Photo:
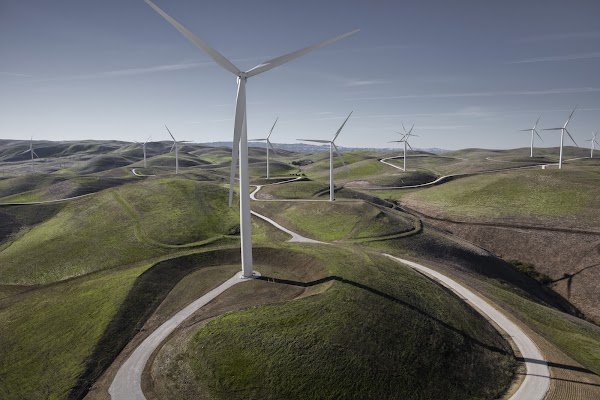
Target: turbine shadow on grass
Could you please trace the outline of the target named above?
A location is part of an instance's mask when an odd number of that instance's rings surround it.
[[[552,362],[541,360],[520,357],[516,357],[516,360],[523,362],[527,362],[531,363],[548,365],[550,367],[563,369],[581,372],[598,376],[595,372],[583,367],[579,367],[565,364]]]
[[[506,350],[493,346],[491,346],[468,335],[464,332],[409,303],[383,292],[363,284],[338,276],[330,276],[308,282],[303,282],[266,276],[263,275],[255,279],[275,283],[303,287],[311,287],[332,281],[336,281],[342,283],[350,285],[359,289],[364,290],[388,300],[399,304],[409,309],[422,315],[445,328],[457,334],[470,343],[484,348],[490,351],[505,355],[510,354]]]
[[[574,383],[584,385],[592,386],[596,387],[600,387],[600,385],[598,384],[573,380],[561,378],[551,377],[549,379],[557,381],[560,381]],[[531,374],[517,373],[518,375],[537,376],[539,377],[540,375]]]

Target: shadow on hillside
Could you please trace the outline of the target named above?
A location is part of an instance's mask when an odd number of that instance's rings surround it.
[[[83,399],[93,384],[105,371],[124,348],[139,331],[172,289],[187,275],[201,268],[223,264],[240,262],[240,256],[239,249],[233,248],[189,255],[175,258],[157,263],[138,277],[130,291],[106,329],[92,353],[86,361],[85,369],[68,395],[67,399]]]
[[[337,276],[330,276],[309,282],[303,282],[266,276],[261,276],[256,279],[275,283],[303,287],[310,287],[322,284],[327,282],[334,281],[350,285],[356,288],[367,291],[385,299],[394,302],[422,315],[449,330],[461,336],[468,342],[472,344],[477,345],[493,352],[504,354],[509,354],[506,350],[493,346],[491,346],[468,335],[464,332],[445,322],[431,315],[417,307],[400,299],[363,284]]]
[[[516,357],[516,360],[522,362],[528,362],[538,364],[544,364],[550,367],[570,370],[594,375],[598,376],[596,373],[590,370],[583,367],[579,367],[565,364],[558,363],[535,359],[519,357]]]

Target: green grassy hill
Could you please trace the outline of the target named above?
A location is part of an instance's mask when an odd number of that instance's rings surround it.
[[[235,233],[237,224],[237,210],[227,208],[227,190],[213,184],[196,182],[185,178],[175,177],[139,182],[104,191],[89,197],[63,204],[61,209],[51,218],[32,226],[25,225],[2,245],[0,256],[0,284],[35,284],[52,282],[130,263],[149,257],[165,254],[172,248],[197,245],[213,240],[220,240],[225,235]],[[29,206],[19,212],[35,211],[38,206]],[[11,214],[11,207],[6,207],[1,211]]]
[[[437,210],[444,215],[479,218],[523,218],[542,221],[548,219],[560,226],[600,226],[600,215],[597,211],[596,199],[600,198],[600,170],[592,167],[570,167],[562,170],[552,169],[543,170],[539,169],[515,171],[467,177],[424,190],[411,193],[403,198],[403,203]]]
[[[262,202],[253,204],[253,208],[286,227],[294,231],[311,238],[327,241],[371,238],[398,234],[415,229],[413,220],[393,211],[381,208],[362,201],[344,201],[332,202],[324,201],[322,202]]]
[[[252,282],[253,287],[287,285],[291,288],[308,287],[314,295],[289,302],[231,312],[193,330],[165,345],[154,364],[152,387],[157,398],[270,399],[338,398],[387,399],[417,398],[422,399],[496,399],[511,382],[513,364],[509,347],[490,325],[457,298],[422,276],[387,259],[346,249],[321,247],[313,250],[297,250],[314,256],[325,269],[320,279],[307,282],[295,280],[277,280],[278,275],[268,275],[273,282]]]

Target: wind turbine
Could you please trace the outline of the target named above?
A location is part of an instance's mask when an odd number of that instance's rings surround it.
[[[277,118],[270,131],[267,137],[268,138],[256,139],[252,139],[249,141],[265,141],[266,153],[267,162],[266,169],[266,178],[268,179],[270,178],[269,159],[269,148],[270,146],[273,151],[274,152],[276,156],[277,154],[274,148],[269,139],[278,120],[278,118]]]
[[[408,132],[406,132],[406,130],[402,122],[402,126],[405,133],[404,134],[401,139],[402,140],[394,141],[389,142],[392,143],[404,143],[403,152],[403,170],[406,171],[406,163],[407,145],[412,151],[413,149],[408,142],[408,138],[412,136],[417,137],[418,137],[418,135],[414,135],[413,136],[412,131],[414,127],[414,123]],[[399,132],[396,132],[401,135],[403,135]]]
[[[561,132],[560,144],[559,165],[559,169],[562,169],[563,150],[564,138],[564,133],[566,132],[571,139],[575,144],[578,148],[579,147],[571,135],[566,128],[572,117],[576,109],[576,106],[565,123],[563,127],[553,128],[547,128],[542,130],[560,130]]]
[[[143,156],[144,168],[146,168],[146,145],[148,141],[149,141],[151,137],[149,136],[145,142],[144,141],[142,148],[143,146]]]
[[[136,144],[142,144],[143,152],[143,156],[144,168],[146,168],[146,145],[149,140],[150,140],[150,135],[148,138],[143,144],[139,142],[135,141]]]
[[[591,153],[590,158],[593,158],[593,153],[595,148],[595,144],[598,144],[600,147],[600,143],[597,142],[596,137],[597,135],[600,131],[591,134],[593,135],[591,139],[587,140],[585,140],[591,142]]]
[[[533,128],[521,130],[523,132],[531,132],[531,136],[530,153],[530,157],[533,157],[533,152],[534,136],[534,132],[543,142],[543,140],[539,134],[536,129],[537,125],[538,124],[541,117],[541,114],[540,116],[533,127]]]
[[[352,111],[350,113],[338,130],[331,141],[326,140],[304,139],[296,139],[298,140],[308,142],[325,143],[329,143],[330,147],[330,201],[334,201],[334,185],[333,162],[333,152],[335,148],[335,150],[343,164],[345,167],[345,164],[339,151],[337,147],[334,143],[347,121],[351,117]]]
[[[34,169],[34,155],[39,159],[40,157],[35,152],[33,148],[33,137],[31,137],[30,143],[30,147],[29,149],[24,151],[21,153],[19,154],[25,154],[29,152],[31,155],[31,163],[32,173],[35,172]]]
[[[246,108],[246,92],[245,87],[247,79],[281,65],[312,51],[330,44],[358,32],[358,29],[317,44],[310,46],[264,62],[247,71],[242,71],[222,55],[167,14],[149,0],[144,1],[149,5],[195,45],[205,52],[219,65],[236,76],[237,80],[237,91],[236,108],[234,122],[234,135],[232,143],[232,154],[230,178],[229,207],[232,205],[234,179],[239,149],[240,203],[240,233],[241,239],[242,277],[249,277],[253,276],[252,257],[251,218],[250,209],[248,159]]]
[[[178,174],[178,143],[167,126],[165,124],[165,127],[172,138],[173,140],[173,144],[170,151],[168,152],[171,153],[175,148],[176,166],[176,174]]]

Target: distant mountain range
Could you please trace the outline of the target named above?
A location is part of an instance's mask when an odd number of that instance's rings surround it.
[[[291,144],[283,143],[273,143],[274,148],[292,152],[305,153],[316,153],[330,150],[328,145],[316,145],[301,143],[295,143]],[[369,151],[392,152],[402,151],[398,148],[380,148],[358,147],[346,147],[338,146],[338,148],[341,152],[356,151]],[[415,150],[436,154],[440,154],[450,151],[445,149],[435,148],[415,148]],[[202,145],[217,147],[231,147],[233,142],[223,142],[215,142],[199,143]],[[257,147],[264,148],[264,144],[260,143],[249,143],[249,147]]]

